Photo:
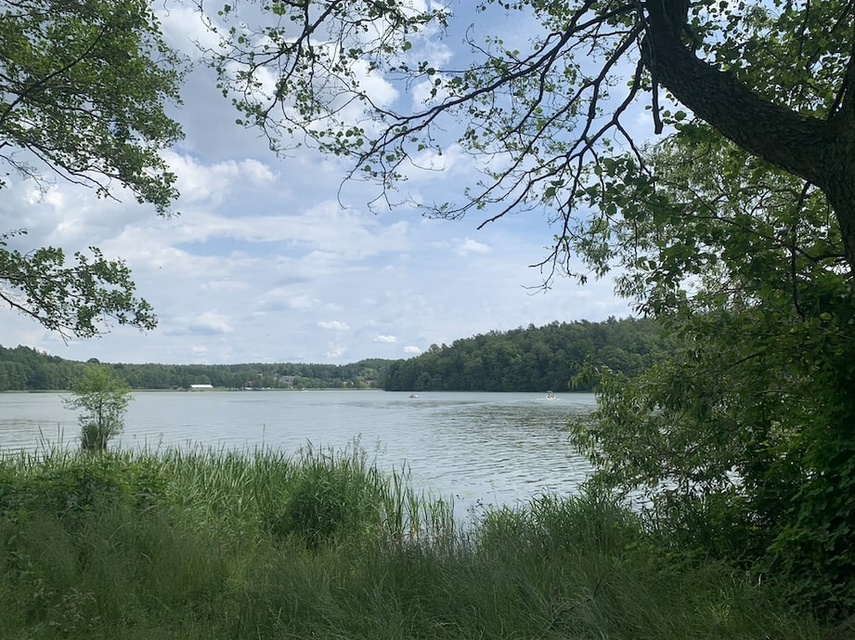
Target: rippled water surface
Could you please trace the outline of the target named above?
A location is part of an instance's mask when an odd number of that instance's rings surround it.
[[[552,401],[543,394],[513,393],[421,393],[414,399],[407,394],[376,391],[322,391],[216,392],[137,392],[126,416],[126,427],[118,444],[123,447],[202,447],[244,449],[262,446],[293,452],[304,446],[344,448],[357,439],[381,469],[398,469],[408,463],[414,483],[438,495],[454,496],[457,510],[466,510],[478,504],[514,504],[544,492],[572,493],[591,469],[568,445],[566,424],[572,416],[590,412],[595,407],[593,394],[560,394]],[[0,451],[37,448],[41,438],[73,444],[78,430],[75,413],[62,407],[62,394],[30,394],[0,393]]]

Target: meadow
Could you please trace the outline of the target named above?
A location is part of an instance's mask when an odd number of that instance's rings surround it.
[[[96,455],[60,450],[5,455],[0,464],[0,637],[11,640],[64,638],[195,639],[335,638],[339,639],[610,638],[619,639],[749,638],[804,639],[833,637],[808,612],[793,610],[785,585],[772,583],[748,569],[684,554],[651,533],[643,518],[607,496],[588,493],[575,497],[542,496],[517,509],[501,508],[483,512],[469,527],[454,520],[452,505],[411,489],[406,474],[381,474],[357,445],[340,452],[305,449],[295,457],[264,449],[243,452],[207,451],[116,452]]]

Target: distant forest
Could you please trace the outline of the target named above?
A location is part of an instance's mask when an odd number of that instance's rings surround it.
[[[530,326],[505,332],[493,332],[455,341],[450,345],[432,345],[428,351],[413,359],[394,361],[389,366],[382,386],[389,391],[455,390],[466,391],[562,391],[566,390],[591,391],[597,383],[596,369],[607,367],[632,377],[673,351],[674,341],[664,336],[659,324],[651,320],[619,319],[613,317],[604,322],[556,322],[540,327]],[[586,366],[592,375],[580,376]]]
[[[370,359],[347,365],[299,364],[265,364],[259,363],[224,365],[107,364],[132,389],[186,389],[195,384],[210,384],[215,387],[230,389],[257,388],[374,388],[391,360]],[[63,390],[69,388],[71,380],[80,375],[86,363],[50,356],[28,347],[19,346],[13,349],[0,347],[0,391],[21,390]]]
[[[391,391],[459,390],[464,391],[566,391],[586,363],[593,369],[605,366],[632,376],[671,351],[656,322],[645,320],[611,318],[604,322],[556,322],[540,327],[521,328],[505,332],[493,332],[455,341],[450,345],[432,345],[426,353],[408,360],[369,359],[346,365],[302,364],[169,365],[159,364],[106,364],[133,389],[186,389],[195,384],[209,384],[218,388],[382,388]],[[28,347],[5,348],[0,345],[0,391],[68,390],[71,380],[80,375],[87,363],[52,356]],[[596,382],[595,376],[575,383],[576,390],[591,390]]]

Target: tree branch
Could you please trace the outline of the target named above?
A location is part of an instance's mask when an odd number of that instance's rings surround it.
[[[763,99],[737,80],[732,73],[720,70],[697,57],[680,39],[680,25],[675,25],[676,14],[671,3],[654,0],[646,3],[647,15],[646,33],[641,46],[643,59],[654,80],[665,87],[682,103],[726,137],[755,155],[822,188],[828,185],[828,159],[821,149],[826,142],[830,147],[838,137],[837,127],[831,127],[827,121],[802,115]]]

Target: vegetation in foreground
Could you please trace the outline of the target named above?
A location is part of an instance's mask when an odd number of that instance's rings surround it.
[[[51,451],[40,458],[20,453],[0,460],[0,636],[4,638],[545,638],[821,638],[824,631],[810,616],[792,609],[785,587],[724,563],[693,560],[664,546],[648,533],[637,515],[594,492],[577,498],[541,497],[523,509],[487,512],[467,531],[455,526],[449,505],[413,492],[402,475],[385,476],[369,465],[358,448],[335,454],[308,450],[293,459],[271,451],[248,453],[187,452],[94,454]]]

